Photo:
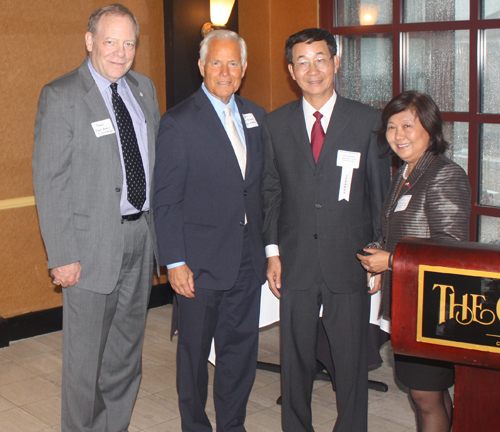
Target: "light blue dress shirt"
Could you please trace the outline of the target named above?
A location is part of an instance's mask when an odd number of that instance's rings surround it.
[[[146,119],[126,80],[122,77],[117,82],[117,90],[126,106],[130,114],[133,123],[140,152],[142,159],[146,181],[146,200],[141,210],[148,211],[150,207],[149,196],[150,185],[149,172],[149,165],[147,127]],[[112,102],[112,97],[111,82],[99,74],[88,58],[88,66],[91,74],[95,82],[101,93],[107,108],[117,136],[121,164],[123,173],[122,190],[120,205],[121,215],[127,215],[134,214],[139,211],[129,203],[127,199],[127,188],[124,162],[122,148],[115,114]]]

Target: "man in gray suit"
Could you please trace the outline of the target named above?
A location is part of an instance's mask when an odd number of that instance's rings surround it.
[[[79,68],[55,80],[44,87],[40,96],[36,121],[33,157],[34,186],[41,230],[54,283],[63,287],[63,338],[62,431],[118,432],[127,430],[140,384],[142,347],[146,314],[153,273],[153,254],[155,235],[150,207],[150,192],[159,114],[155,88],[150,79],[131,70],[139,31],[137,20],[130,10],[118,3],[97,10],[91,15],[85,40],[89,56]]]
[[[264,238],[268,260],[267,276],[271,290],[280,299],[281,325],[282,423],[285,432],[312,432],[311,397],[315,373],[318,318],[323,305],[323,321],[335,369],[338,416],[334,432],[367,432],[367,340],[369,296],[366,285],[366,273],[356,258],[356,251],[380,235],[380,211],[390,180],[389,160],[380,158],[374,131],[380,127],[380,113],[363,104],[343,98],[334,91],[334,78],[339,66],[334,36],[326,30],[306,29],[293,35],[285,42],[290,74],[302,90],[303,97],[272,112],[265,117],[263,128],[264,152]]]

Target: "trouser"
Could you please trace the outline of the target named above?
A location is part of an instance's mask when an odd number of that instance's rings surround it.
[[[261,285],[253,267],[248,235],[246,232],[240,268],[235,285],[227,291],[197,288],[195,283],[195,298],[178,297],[178,322],[179,336],[177,352],[177,386],[183,432],[211,432],[212,427],[205,411],[207,398],[208,374],[207,362],[213,337],[215,342],[216,360],[214,383],[214,400],[217,428],[217,432],[245,432],[244,423],[246,415],[246,407],[255,376],[258,350],[258,331]]]
[[[74,287],[63,288],[63,367],[62,390],[62,432],[121,432],[127,430],[139,388],[142,374],[142,349],[146,315],[153,275],[153,249],[147,221],[143,215],[138,221],[126,222],[122,225],[125,244],[122,265],[117,285],[111,294],[105,295]],[[85,268],[81,270],[84,278]]]
[[[338,414],[334,432],[367,432],[368,380],[367,353],[367,341],[369,296],[366,291],[353,293],[331,293],[319,274],[309,290],[290,290],[283,286],[280,304],[281,322],[281,369],[282,391],[282,426],[284,432],[313,432],[311,407],[313,383],[316,370],[316,355],[319,311],[323,303],[323,322],[328,340],[335,369],[336,398]]]

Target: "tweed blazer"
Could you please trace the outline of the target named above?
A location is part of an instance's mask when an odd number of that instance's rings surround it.
[[[53,268],[79,261],[82,267],[82,275],[76,287],[102,294],[109,294],[114,290],[120,274],[125,246],[121,229],[122,220],[120,206],[123,172],[120,160],[118,141],[115,133],[97,136],[91,124],[111,118],[105,102],[90,72],[86,58],[79,68],[47,84],[41,91],[35,125],[35,139],[33,153],[33,181],[40,226],[48,258],[48,268]],[[146,119],[148,144],[149,172],[152,180],[155,157],[155,142],[160,120],[156,92],[152,81],[147,77],[131,70],[124,76]],[[149,224],[152,241],[156,244],[154,227],[150,210]],[[154,189],[151,183],[150,192]]]
[[[392,181],[389,193],[386,198],[383,206],[381,218],[382,236],[377,243],[383,249],[393,253],[399,241],[404,237],[427,238],[443,242],[454,241],[467,241],[469,236],[469,220],[471,208],[471,191],[467,175],[461,167],[443,155],[435,155],[430,152],[426,152],[417,163],[407,180],[403,180],[404,165],[397,171]],[[384,318],[389,319],[391,314],[392,271],[385,271],[382,276],[382,296],[381,313]],[[396,196],[401,181],[405,181],[399,197]],[[408,199],[407,205],[403,204]]]

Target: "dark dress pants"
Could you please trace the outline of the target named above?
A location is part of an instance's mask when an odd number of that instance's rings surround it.
[[[338,416],[333,432],[367,432],[368,380],[367,349],[368,313],[369,297],[366,291],[348,294],[332,293],[319,275],[309,290],[288,290],[283,286],[280,304],[281,320],[281,369],[282,391],[282,426],[284,432],[313,432],[311,407],[313,384],[316,371],[316,355],[319,311],[323,303],[323,322],[328,340],[335,369],[336,396]]]
[[[257,360],[261,285],[252,264],[250,246],[246,232],[245,237],[239,274],[233,287],[227,291],[198,288],[195,281],[195,298],[178,297],[178,322],[179,336],[177,352],[177,386],[183,432],[211,432],[212,427],[205,411],[207,398],[208,374],[207,362],[213,337],[215,341],[216,359],[214,382],[214,400],[218,432],[245,432],[244,424],[246,415],[246,406],[255,377]]]

